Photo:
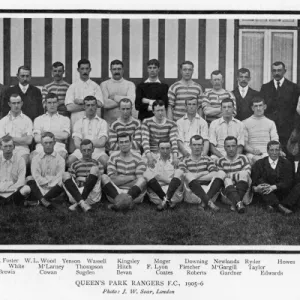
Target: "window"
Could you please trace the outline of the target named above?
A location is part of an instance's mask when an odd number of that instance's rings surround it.
[[[297,30],[267,29],[240,29],[239,33],[240,37],[239,42],[239,68],[244,67],[250,69],[251,73],[251,79],[250,86],[257,90],[260,90],[262,84],[271,80],[271,66],[274,61],[281,61],[285,63],[287,71],[285,77],[296,83],[297,79]]]

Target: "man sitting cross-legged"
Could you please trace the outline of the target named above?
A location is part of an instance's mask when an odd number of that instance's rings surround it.
[[[45,96],[45,103],[47,110],[47,112],[41,116],[37,117],[34,121],[34,126],[33,131],[34,139],[37,144],[36,146],[36,150],[31,153],[31,158],[38,153],[43,151],[43,147],[41,144],[41,134],[47,131],[52,132],[55,136],[56,142],[54,148],[55,151],[62,156],[65,160],[67,156],[66,142],[70,134],[70,120],[69,118],[58,113],[58,95],[50,93]]]
[[[237,151],[238,145],[237,139],[233,136],[229,136],[225,138],[224,144],[224,148],[226,152],[226,156],[220,158],[217,162],[217,166],[219,171],[211,186],[211,191],[212,195],[216,194],[225,184],[225,188],[223,194],[224,200],[231,203],[231,210],[235,212],[235,207],[239,213],[245,213],[245,207],[243,203],[248,204],[250,203],[252,199],[249,187],[251,184],[250,174],[251,170],[249,162],[246,156],[238,153]]]
[[[31,165],[31,172],[32,176],[27,177],[27,183],[31,190],[31,201],[36,200],[40,203],[46,207],[50,209],[54,208],[50,201],[55,198],[59,196],[63,191],[61,186],[62,182],[62,176],[64,172],[65,168],[65,161],[58,153],[54,151],[55,141],[55,137],[53,133],[49,132],[44,132],[41,137],[41,143],[43,147],[43,151],[34,156]]]
[[[144,175],[145,179],[147,180],[148,192],[149,197],[150,201],[157,205],[157,210],[161,211],[165,208],[167,203],[166,199],[170,199],[170,204],[175,206],[175,204],[182,201],[183,197],[182,183],[181,181],[182,171],[178,169],[176,170],[172,164],[171,151],[171,142],[168,140],[160,140],[158,143],[159,153],[159,157],[156,162],[154,168],[148,167]],[[174,189],[177,191],[170,198],[170,193],[172,194]]]
[[[143,175],[146,169],[146,165],[139,154],[132,152],[131,148],[132,146],[131,135],[124,133],[117,137],[120,151],[111,155],[108,162],[107,175],[102,175],[102,185],[103,190],[107,196],[108,200],[113,204],[108,207],[113,209],[115,208],[116,200],[117,195],[127,193],[132,199],[133,203],[142,203],[146,190],[146,182]]]
[[[80,151],[82,154],[82,158],[74,162],[70,167],[69,172],[65,172],[63,175],[63,184],[67,192],[70,202],[73,203],[69,208],[72,212],[79,206],[86,212],[92,207],[90,206],[100,201],[102,195],[101,188],[101,176],[104,172],[103,166],[96,160],[92,158],[92,155],[94,150],[94,146],[91,140],[85,139],[80,144]]]
[[[30,190],[29,186],[25,185],[25,179],[26,167],[25,162],[23,158],[13,153],[15,147],[14,142],[12,137],[6,134],[1,140],[1,147],[2,153],[0,156],[0,204],[7,204],[12,202],[17,205],[22,205],[29,194],[31,190]]]
[[[82,155],[80,151],[80,144],[83,139],[90,139],[93,143],[95,149],[93,153],[93,159],[97,160],[106,168],[108,157],[105,151],[105,145],[107,141],[108,137],[108,126],[105,120],[101,119],[97,114],[97,99],[93,96],[88,96],[83,99],[84,102],[85,116],[77,121],[74,126],[72,135],[76,149],[68,158],[68,166],[70,167],[73,162],[82,158]]]

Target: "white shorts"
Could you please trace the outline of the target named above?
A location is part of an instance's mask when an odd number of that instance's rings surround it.
[[[93,159],[98,160],[102,155],[106,155],[105,150],[104,148],[95,148],[93,153],[92,156]],[[79,161],[82,158],[82,154],[79,149],[76,149],[71,155],[75,156]]]

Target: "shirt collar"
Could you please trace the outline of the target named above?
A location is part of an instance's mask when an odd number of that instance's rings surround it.
[[[12,163],[13,162],[14,154],[12,156],[9,160],[6,160],[3,154],[3,151],[1,154],[1,160],[4,162],[11,162]]]
[[[79,78],[79,82],[83,84],[88,84],[89,85],[91,81],[90,77],[87,81],[83,81],[83,80]]]
[[[281,88],[284,82],[285,78],[286,77],[284,77],[278,82],[280,82],[280,86]],[[273,81],[274,83],[275,88],[277,89],[277,83],[278,81],[274,79]]]
[[[272,160],[269,156],[268,158],[270,165],[274,164],[275,163],[276,167],[279,159],[275,160],[276,161]]]
[[[49,155],[43,152],[42,153],[42,158],[46,157],[47,156],[57,157],[55,156],[57,155],[55,151],[54,151],[50,154]]]
[[[50,117],[48,110],[44,115],[46,115]],[[59,117],[59,113],[58,112],[53,115]]]
[[[23,93],[23,89],[25,89],[25,94],[27,92],[29,85],[28,83],[26,86],[24,86],[19,83],[19,87]]]
[[[201,118],[199,114],[197,112],[194,118],[199,119]],[[187,113],[186,113],[183,118],[186,119],[188,119],[188,117]]]
[[[18,118],[19,117],[24,118],[24,115],[21,110],[21,113],[16,117],[14,117],[11,112],[10,110],[8,113],[8,117],[11,118]]]
[[[226,123],[225,119],[222,117],[219,119],[219,124]],[[236,122],[238,122],[236,121],[238,120],[233,117],[231,121]]]
[[[248,93],[249,86],[248,85],[245,87],[243,87],[239,85],[238,86],[240,92],[244,90],[246,95],[247,91]]]
[[[92,120],[94,119],[101,120],[101,119],[96,113],[96,115]],[[86,115],[82,118],[84,119],[88,119]]]
[[[149,77],[145,82],[146,83],[161,83],[161,81],[157,78],[155,81],[151,81]]]
[[[111,79],[112,81],[116,83],[120,83],[124,81],[124,80],[123,76],[120,80],[116,80],[112,78]]]

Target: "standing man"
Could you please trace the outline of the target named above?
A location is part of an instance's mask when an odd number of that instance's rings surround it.
[[[33,125],[31,119],[22,112],[23,102],[20,95],[16,94],[11,94],[8,103],[10,110],[7,115],[0,120],[0,138],[9,135],[13,138],[14,146],[15,144],[14,152],[15,154],[24,158],[26,164],[29,164],[29,155],[30,153],[29,146],[32,142],[33,137],[32,134]]]
[[[56,141],[54,148],[55,151],[59,154],[65,159],[67,158],[66,142],[70,134],[70,120],[69,118],[58,113],[58,95],[50,93],[45,96],[45,101],[47,112],[41,116],[37,117],[34,121],[34,126],[33,131],[34,139],[36,143],[36,150],[32,152],[32,156],[40,152],[43,152],[43,148],[41,142],[41,137],[44,132],[51,132],[54,134]]]
[[[58,99],[58,105],[57,112],[61,115],[69,117],[70,115],[65,105],[65,100],[67,91],[70,85],[70,84],[64,81],[63,78],[64,72],[65,72],[63,63],[59,62],[56,62],[52,64],[52,73],[53,81],[42,88],[43,104],[46,109],[46,95],[50,93],[56,94]]]
[[[23,113],[27,116],[33,121],[37,117],[44,113],[44,109],[42,103],[42,95],[40,89],[30,84],[31,78],[31,72],[30,67],[22,66],[18,68],[17,79],[18,77],[19,83],[16,85],[8,88],[5,93],[4,98],[2,116],[7,115],[10,109],[9,103],[10,95],[15,94],[20,95],[23,104],[22,109]]]
[[[255,194],[260,196],[260,198],[267,207],[268,212],[277,209],[284,214],[289,214],[293,212],[285,206],[291,204],[288,202],[293,200],[289,197],[287,197],[293,186],[293,180],[294,176],[292,163],[279,155],[281,150],[279,141],[270,141],[267,145],[267,149],[269,156],[257,161],[252,168],[252,188]]]
[[[92,158],[100,161],[102,165],[106,168],[108,157],[105,151],[105,145],[107,141],[108,137],[108,126],[106,121],[100,118],[97,114],[97,99],[93,96],[88,96],[84,98],[84,102],[85,116],[77,121],[74,126],[72,135],[76,149],[68,158],[68,166],[71,166],[73,162],[82,158],[82,154],[80,150],[80,145],[83,139],[87,139],[91,140],[95,149],[94,149]]]
[[[13,153],[15,145],[12,137],[7,135],[1,139],[1,147],[2,153],[0,156],[0,204],[6,204],[11,202],[17,205],[21,205],[24,204],[25,198],[29,195],[30,191],[29,186],[25,185],[25,181],[26,167],[24,160],[20,157]]]
[[[78,67],[77,71],[78,71],[80,75],[80,79],[76,82],[70,85],[69,89],[67,91],[66,95],[65,104],[67,109],[71,114],[71,128],[73,131],[73,127],[77,120],[84,117],[85,113],[84,102],[84,98],[88,96],[94,96],[96,100],[98,109],[97,112],[98,116],[101,116],[100,108],[103,106],[103,98],[101,90],[99,85],[95,82],[90,79],[89,75],[91,71],[91,64],[89,60],[85,59],[78,60]]]
[[[187,113],[181,118],[177,120],[178,132],[178,145],[179,151],[182,156],[186,157],[191,154],[190,141],[191,137],[195,135],[201,135],[204,141],[203,151],[202,155],[207,155],[209,150],[209,146],[208,127],[207,122],[197,113],[198,109],[198,100],[195,98],[185,99],[186,105],[186,109]]]
[[[163,100],[158,100],[153,103],[153,110],[154,116],[151,118],[145,119],[142,124],[142,145],[144,150],[144,154],[147,160],[148,167],[154,168],[156,162],[159,155],[158,150],[158,141],[162,139],[169,139],[171,143],[172,157],[172,161],[175,167],[177,167],[179,162],[178,159],[178,148],[177,141],[178,137],[177,126],[175,122],[170,120],[165,117],[165,106]]]
[[[131,100],[127,98],[122,98],[119,103],[120,117],[116,121],[111,124],[109,131],[109,136],[108,140],[110,153],[111,155],[113,151],[120,151],[117,139],[118,135],[126,133],[130,135],[132,140],[132,150],[136,152],[141,153],[141,144],[142,140],[141,131],[141,126],[140,121],[132,117],[132,104]]]
[[[234,115],[236,111],[236,107],[235,98],[233,93],[228,91],[223,88],[223,84],[224,80],[221,71],[217,70],[211,73],[211,83],[213,88],[210,90],[203,93],[202,100],[202,110],[208,125],[214,120],[219,119],[222,115],[222,111],[221,106],[222,100],[227,98],[232,99],[234,106]]]
[[[238,144],[237,151],[239,155],[243,152],[244,140],[244,126],[242,122],[238,120],[233,117],[234,103],[232,99],[228,98],[222,100],[221,107],[222,113],[222,117],[213,121],[210,126],[209,133],[210,149],[213,159],[221,158],[227,154],[224,148],[224,142],[227,136],[234,136],[237,140],[237,146]]]
[[[105,81],[101,83],[101,89],[103,94],[104,100],[104,110],[103,119],[110,125],[121,115],[118,109],[120,100],[123,98],[129,98],[134,104],[135,98],[135,87],[134,83],[124,79],[123,76],[124,72],[123,63],[119,60],[113,60],[110,64],[110,69],[112,76],[112,78]]]
[[[237,111],[235,118],[241,121],[245,120],[251,116],[253,112],[251,108],[252,105],[251,100],[252,100],[254,96],[258,96],[259,92],[249,87],[249,83],[251,79],[250,74],[250,70],[246,68],[240,68],[237,73],[237,79],[238,85],[232,92],[235,97],[236,101]]]
[[[153,117],[153,108],[152,106],[155,100],[161,100],[165,103],[165,107],[167,108],[168,102],[168,84],[164,83],[159,80],[160,62],[156,59],[152,59],[147,62],[147,71],[149,76],[147,80],[137,85],[136,94],[135,107],[138,112],[138,117],[142,122],[146,118]]]
[[[203,89],[201,85],[197,83],[192,80],[192,76],[194,71],[194,64],[190,61],[185,61],[180,64],[180,69],[182,77],[180,81],[175,82],[174,84],[170,86],[168,93],[168,110],[167,114],[169,119],[176,121],[185,115],[186,111],[185,100],[190,98],[194,98],[198,99],[199,103],[199,108],[201,108],[200,98],[203,92]]]
[[[253,115],[245,120],[243,122],[245,130],[245,152],[252,166],[257,160],[262,158],[268,155],[266,146],[269,141],[273,140],[278,141],[279,139],[275,123],[271,120],[264,116],[264,112],[266,109],[266,105],[264,99],[256,95],[251,101],[252,103],[251,107],[253,111]]]
[[[274,121],[276,125],[279,137],[279,140],[283,150],[287,155],[287,157],[291,157],[287,151],[286,146],[289,138],[294,127],[294,121],[298,98],[300,93],[299,87],[294,83],[285,78],[284,76],[286,72],[285,63],[278,61],[272,64],[272,71],[273,79],[268,83],[262,85],[260,93],[261,97],[265,99],[267,107],[265,113],[266,117]]]

